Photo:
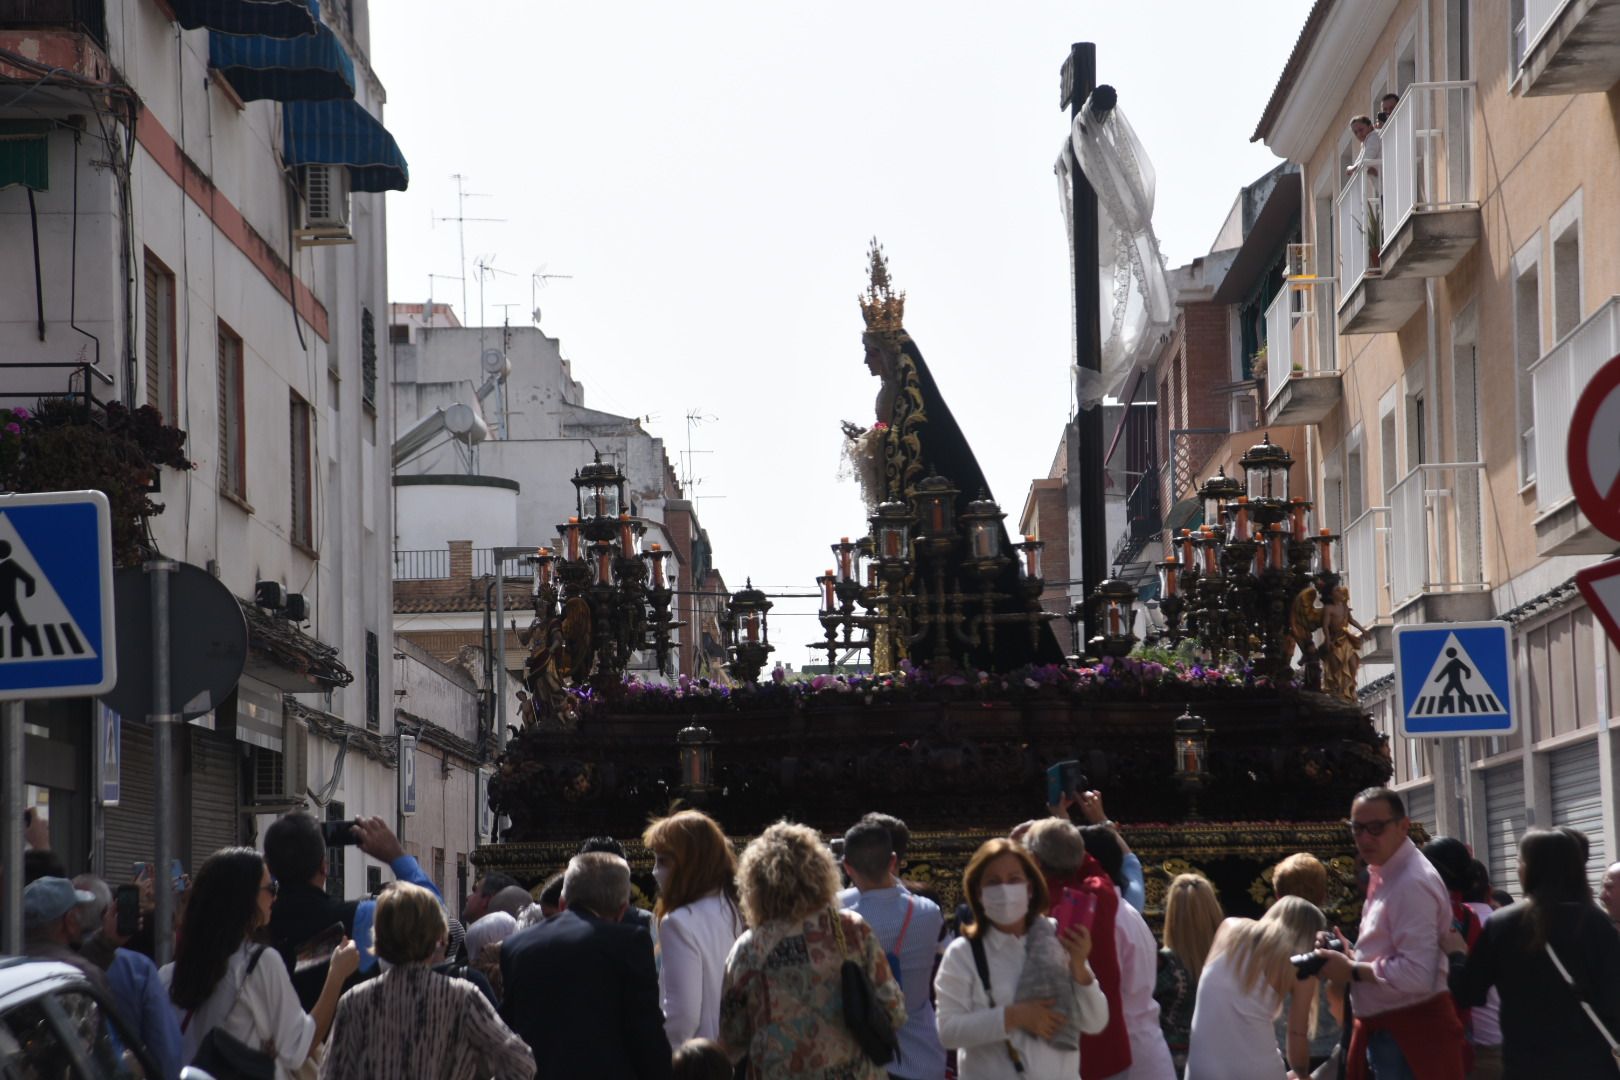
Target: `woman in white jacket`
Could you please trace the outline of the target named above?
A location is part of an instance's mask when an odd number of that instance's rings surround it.
[[[1045,916],[1049,899],[1043,877],[1029,853],[1011,840],[994,839],[981,846],[967,865],[962,889],[975,919],[947,949],[935,982],[938,1031],[944,1046],[957,1050],[959,1080],[1027,1080],[1034,1077],[1075,1077],[1080,1069],[1079,1035],[1100,1033],[1108,1022],[1108,1004],[1087,962],[1091,946],[1090,930],[1080,925],[1059,936],[1055,922]],[[981,975],[976,949],[983,955],[986,978]]]
[[[642,841],[655,857],[653,873],[658,885],[655,920],[659,959],[660,994],[669,1045],[677,1048],[691,1038],[718,1038],[720,1000],[727,956],[745,926],[737,905],[736,852],[716,821],[698,810],[684,810],[649,824]]]

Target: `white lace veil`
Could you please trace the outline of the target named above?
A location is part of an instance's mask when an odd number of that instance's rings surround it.
[[[1073,130],[1055,165],[1064,217],[1073,251],[1072,170],[1078,165],[1097,193],[1099,225],[1099,279],[1102,326],[1101,374],[1076,368],[1076,384],[1080,407],[1087,410],[1109,395],[1117,394],[1142,349],[1170,326],[1172,314],[1169,288],[1152,223],[1155,188],[1154,169],[1129,122],[1116,106],[1100,122],[1093,116],[1089,97],[1074,121]]]

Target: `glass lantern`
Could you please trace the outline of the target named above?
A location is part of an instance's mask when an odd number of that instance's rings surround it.
[[[702,793],[712,790],[713,762],[713,736],[709,729],[695,724],[679,730],[677,735],[678,757],[682,789],[690,793]]]
[[[1270,503],[1287,504],[1289,499],[1289,474],[1294,460],[1285,448],[1271,443],[1267,432],[1263,438],[1263,442],[1247,450],[1239,461],[1245,472],[1246,490],[1251,503],[1263,500]]]
[[[657,542],[652,542],[641,556],[649,563],[650,571],[649,579],[654,589],[660,588],[663,584],[664,577],[663,568],[663,560],[669,553]]]
[[[1207,722],[1200,716],[1190,713],[1190,707],[1174,721],[1175,777],[1184,783],[1201,783],[1207,776],[1207,759],[1208,731]]]
[[[628,509],[624,497],[625,477],[614,464],[602,462],[600,453],[596,453],[594,462],[577,471],[572,479],[576,489],[576,502],[580,517],[617,519],[622,511]]]
[[[839,542],[831,546],[837,566],[837,581],[841,583],[858,580],[856,559],[858,554],[858,545],[845,535]]]
[[[613,570],[613,549],[610,543],[603,541],[599,541],[591,544],[591,552],[594,568],[594,581],[597,586],[610,586],[614,583]]]
[[[1101,632],[1090,644],[1098,655],[1119,658],[1128,655],[1137,640],[1134,634],[1134,609],[1138,596],[1134,586],[1120,579],[1112,577],[1100,583],[1095,590],[1093,602],[1099,605],[1101,617]]]
[[[1222,525],[1226,524],[1228,503],[1244,493],[1241,481],[1226,475],[1222,465],[1215,475],[1207,479],[1199,489],[1198,495],[1203,505],[1204,522],[1212,526]]]
[[[1170,598],[1178,595],[1181,563],[1175,554],[1170,554],[1164,560],[1157,564],[1159,579],[1159,593],[1161,598]]]
[[[768,642],[767,613],[773,605],[761,590],[755,589],[749,579],[745,588],[732,595],[729,605],[731,645],[735,646],[745,644],[764,644]]]
[[[959,493],[944,477],[933,475],[919,482],[913,497],[913,506],[922,538],[930,540],[949,539],[955,532],[955,498]]]
[[[619,544],[621,557],[629,559],[637,557],[639,553],[639,538],[643,530],[641,523],[633,520],[627,512],[621,512],[618,517],[619,527]]]
[[[1022,543],[1015,545],[1023,556],[1022,567],[1022,573],[1025,578],[1031,581],[1038,581],[1042,579],[1042,554],[1044,547],[1044,542],[1032,536],[1025,536]]]
[[[873,534],[876,538],[876,560],[883,565],[896,565],[910,557],[910,533],[911,515],[907,505],[899,502],[883,502],[878,508],[871,521]]]
[[[997,504],[982,493],[979,498],[968,503],[962,515],[963,522],[967,531],[969,557],[976,560],[991,560],[1001,555],[1001,540],[1000,523],[1005,517]]]

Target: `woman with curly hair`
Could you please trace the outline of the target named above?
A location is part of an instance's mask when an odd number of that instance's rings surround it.
[[[278,1080],[301,1068],[324,1042],[345,980],[359,968],[358,950],[347,938],[333,954],[319,1000],[308,1015],[303,1011],[283,961],[275,949],[253,944],[253,935],[268,923],[277,886],[258,851],[240,846],[217,851],[206,860],[193,880],[176,940],[175,960],[160,972],[181,1025],[183,1062],[193,1062],[207,1033],[216,1028],[251,1048],[273,1054]]]
[[[857,914],[837,908],[838,872],[830,852],[813,829],[781,821],[769,827],[743,851],[738,870],[740,903],[749,927],[736,942],[726,966],[720,1013],[721,1040],[734,1060],[747,1056],[749,1080],[794,1080],[829,1077],[851,1080],[885,1080],[885,1070],[868,1058],[844,1022],[841,971],[846,958],[861,964],[876,992],[876,998],[896,1032],[907,1018],[904,995],[892,976],[876,936]]]
[[[654,913],[659,954],[660,1000],[670,1045],[678,1047],[693,1038],[718,1038],[720,994],[727,955],[744,926],[737,904],[736,858],[729,839],[716,821],[698,810],[684,810],[652,822],[644,833],[643,842],[655,857],[653,873],[659,889]]]

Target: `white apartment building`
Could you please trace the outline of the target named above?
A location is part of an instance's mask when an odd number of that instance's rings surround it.
[[[389,757],[354,752],[366,738],[386,747],[395,733],[395,664],[391,662],[391,398],[378,379],[379,333],[386,317],[385,190],[405,188],[407,164],[380,121],[386,93],[369,67],[368,3],[301,0],[0,0],[0,251],[0,405],[89,386],[99,400],[154,406],[185,432],[192,471],[163,470],[149,546],[215,575],[251,612],[248,670],[232,698],[188,724],[177,755],[180,776],[151,776],[151,732],[140,717],[124,718],[122,805],[103,809],[92,796],[91,702],[80,700],[30,708],[29,781],[51,810],[54,843],[75,870],[93,865],[118,882],[134,859],[151,859],[152,788],[166,782],[182,793],[178,852],[189,871],[221,844],[254,843],[269,817],[299,804],[324,817],[396,816],[396,778]],[[262,581],[305,599],[306,618],[253,606]],[[366,859],[351,854],[332,886],[354,896],[366,885]]]
[[[1613,720],[1620,712],[1620,656],[1572,585],[1572,573],[1620,547],[1593,529],[1573,503],[1563,449],[1575,398],[1595,369],[1620,350],[1620,161],[1614,142],[1620,62],[1614,29],[1620,3],[1594,0],[1315,0],[1254,136],[1301,170],[1303,248],[1290,257],[1289,283],[1266,312],[1268,360],[1262,422],[1303,428],[1313,499],[1343,530],[1348,583],[1359,620],[1369,626],[1363,697],[1392,741],[1396,786],[1429,830],[1470,841],[1499,886],[1516,890],[1516,839],[1527,826],[1574,825],[1590,836],[1593,878],[1620,853],[1620,787]],[[1390,665],[1394,625],[1501,618],[1513,623],[1519,732],[1494,738],[1408,740],[1397,735]],[[1380,154],[1363,154],[1348,122],[1378,112],[1387,93],[1398,99],[1379,133]]]

